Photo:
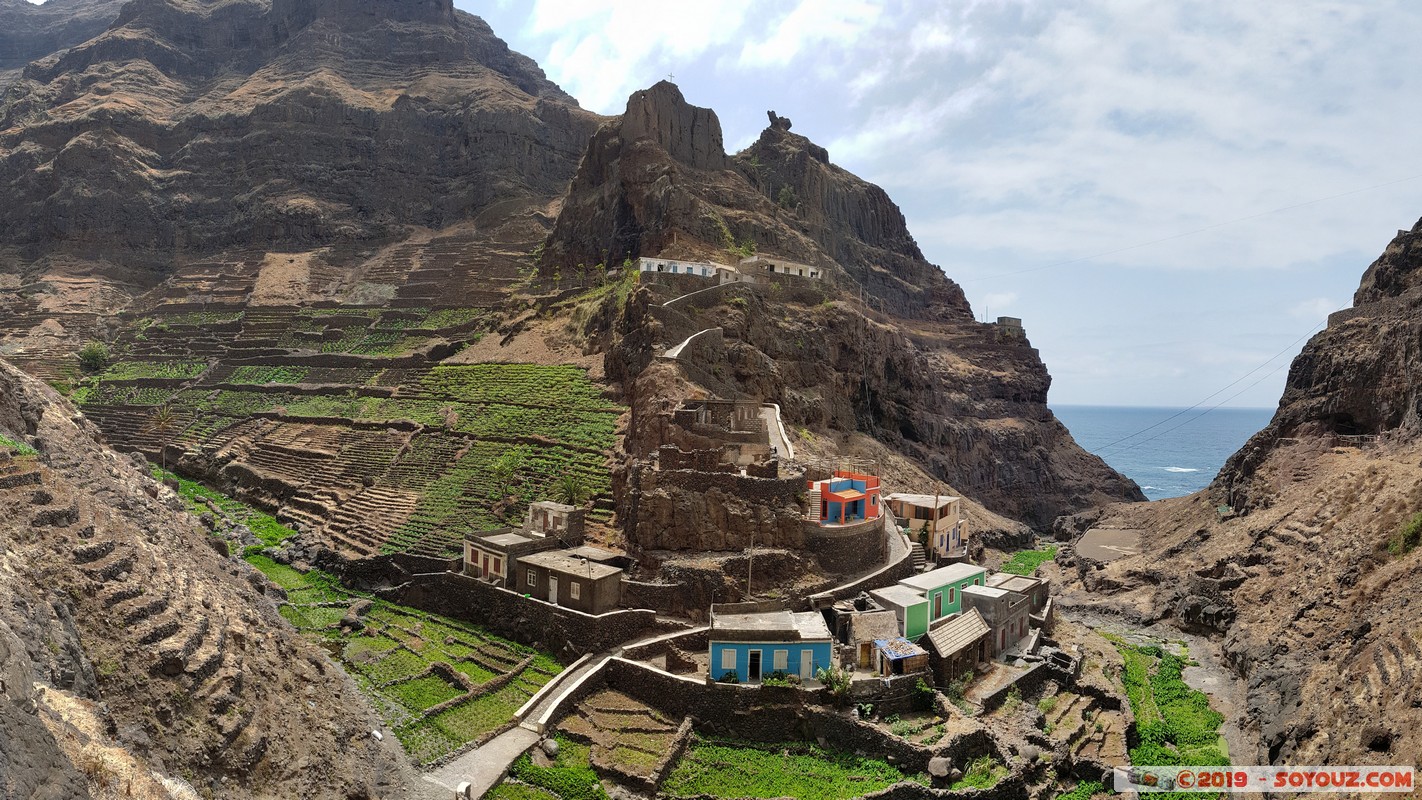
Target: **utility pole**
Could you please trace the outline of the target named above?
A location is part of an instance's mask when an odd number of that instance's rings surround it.
[[[750,541],[748,549],[747,579],[746,600],[748,601],[752,599],[752,574],[754,547],[754,530],[750,535]]]

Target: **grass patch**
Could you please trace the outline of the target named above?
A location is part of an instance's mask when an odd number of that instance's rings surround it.
[[[33,456],[37,455],[37,451],[32,447],[24,443],[0,434],[0,451],[7,451],[16,456]]]
[[[741,742],[713,741],[697,737],[687,752],[677,763],[666,780],[664,791],[674,797],[705,795],[724,798],[762,798],[795,797],[804,800],[844,800],[880,790],[907,778],[901,771],[884,761],[828,750],[802,743],[764,745]]]
[[[1104,784],[1094,781],[1084,781],[1076,785],[1073,789],[1058,796],[1056,800],[1088,800],[1096,794],[1104,791]]]
[[[234,522],[246,526],[264,546],[274,546],[286,539],[296,535],[295,531],[279,522],[269,514],[194,481],[182,477],[154,466],[151,473],[156,480],[176,480],[179,486],[177,491],[193,514],[212,513],[213,504]]]
[[[1135,716],[1140,744],[1130,750],[1131,763],[1141,765],[1197,766],[1226,766],[1230,763],[1219,730],[1224,716],[1211,708],[1206,695],[1185,685],[1182,677],[1183,669],[1190,664],[1187,658],[1167,652],[1156,646],[1134,646],[1118,642],[1124,661],[1122,679]]]
[[[529,785],[546,791],[548,795],[563,800],[606,800],[608,796],[603,788],[590,760],[590,748],[586,745],[560,735],[556,737],[559,747],[558,753],[552,765],[545,767],[536,765],[529,754],[525,753],[516,760],[510,770],[510,777]],[[529,795],[513,795],[491,794],[491,797],[517,797]]]
[[[1055,545],[1050,545],[1041,549],[1021,551],[1016,553],[1002,566],[1000,571],[1017,575],[1031,576],[1042,563],[1054,559],[1059,547]]]
[[[993,787],[1009,773],[1006,765],[995,761],[990,756],[983,756],[969,763],[961,779],[953,784],[951,788],[955,790],[971,788],[986,789]]]

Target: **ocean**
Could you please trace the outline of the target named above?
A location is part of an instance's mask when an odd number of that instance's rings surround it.
[[[1151,500],[1187,495],[1204,488],[1212,481],[1226,460],[1255,433],[1267,425],[1273,414],[1273,409],[1197,409],[1052,405],[1052,410],[1084,449],[1103,458],[1110,466],[1134,480]]]

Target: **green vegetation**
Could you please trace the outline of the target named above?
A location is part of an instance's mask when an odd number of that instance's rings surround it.
[[[403,607],[342,586],[333,575],[317,570],[302,573],[257,552],[246,559],[288,594],[280,609],[283,616],[308,637],[321,641],[354,677],[410,755],[422,764],[434,761],[511,722],[514,712],[562,668],[549,656],[490,633],[479,626]],[[442,663],[469,677],[476,687],[470,691],[430,670],[434,663]],[[339,625],[357,600],[371,604],[358,631]],[[515,678],[497,691],[483,692],[479,686],[494,676],[511,674]],[[449,708],[430,713],[437,706],[464,697]]]
[[[983,756],[970,762],[961,779],[954,783],[950,788],[954,790],[971,788],[986,789],[993,787],[1009,773],[1005,765],[995,761],[989,756]]]
[[[1140,744],[1130,751],[1131,763],[1140,765],[1225,766],[1229,764],[1224,743],[1219,731],[1224,716],[1211,709],[1206,695],[1187,686],[1182,679],[1183,669],[1191,663],[1184,657],[1169,653],[1156,646],[1135,646],[1118,642],[1124,661],[1122,679],[1135,717]]]
[[[1422,543],[1422,511],[1412,517],[1407,523],[1390,537],[1387,544],[1388,552],[1394,556],[1404,555],[1412,550]]]
[[[174,379],[189,379],[199,376],[207,367],[207,363],[199,361],[184,360],[182,361],[123,361],[112,364],[99,376],[101,380]]]
[[[239,366],[225,382],[236,384],[293,384],[302,382],[309,372],[307,367],[285,365],[281,366]]]
[[[592,765],[589,745],[558,735],[556,739],[560,748],[552,765],[544,767],[534,764],[532,757],[526,753],[514,762],[510,770],[510,781],[506,781],[491,792],[488,797],[510,800],[552,797],[561,800],[607,800],[607,796]]]
[[[201,484],[179,476],[160,468],[153,468],[152,473],[154,478],[161,481],[169,479],[175,480],[179,483],[178,493],[186,502],[190,511],[198,515],[212,512],[212,505],[216,505],[218,509],[235,523],[245,525],[259,541],[268,546],[277,545],[283,540],[295,535],[295,531],[277,522],[275,518],[246,504],[206,487]]]
[[[1104,791],[1104,787],[1102,783],[1094,781],[1084,781],[1076,785],[1073,789],[1058,796],[1056,800],[1088,800],[1096,794]]]
[[[37,451],[27,444],[8,437],[0,433],[0,452],[8,452],[18,456],[32,456],[37,455]]]
[[[786,743],[767,745],[757,743],[707,740],[698,736],[667,777],[663,790],[672,797],[703,795],[724,798],[762,798],[795,797],[804,800],[844,800],[882,789],[908,778],[900,770],[883,761],[824,749],[806,743]]]
[[[777,196],[777,201],[778,205],[787,210],[792,210],[798,206],[799,202],[797,195],[791,187],[787,185],[781,188]]]
[[[1033,574],[1042,563],[1054,559],[1058,549],[1056,545],[1050,545],[1042,549],[1021,551],[1016,553],[1002,566],[1000,571],[1013,574],[1027,576]]]
[[[84,345],[76,354],[82,368],[88,373],[97,373],[103,370],[108,364],[110,360],[110,352],[107,346],[100,342],[91,340]]]

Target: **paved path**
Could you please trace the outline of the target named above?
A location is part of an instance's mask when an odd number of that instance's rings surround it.
[[[473,797],[480,798],[501,781],[514,761],[542,738],[533,725],[543,713],[557,703],[582,676],[598,668],[609,659],[621,652],[619,648],[593,657],[571,671],[560,674],[535,696],[536,702],[530,707],[521,724],[497,736],[479,747],[465,753],[444,766],[425,774],[426,781],[453,792],[462,781],[469,781],[472,785]]]
[[[481,797],[502,779],[512,762],[536,743],[540,734],[519,725],[503,733],[481,746],[468,752],[446,765],[424,775],[426,781],[446,789],[452,794],[460,782],[469,781],[473,787],[473,797]]]
[[[760,415],[766,424],[770,444],[778,448],[783,460],[793,461],[795,457],[794,448],[787,435],[781,422],[778,405],[772,404],[765,404],[761,409]]]
[[[690,336],[686,339],[666,352],[663,357],[669,359],[676,359],[685,347],[696,337],[713,330],[717,328],[713,328],[700,331]]]

